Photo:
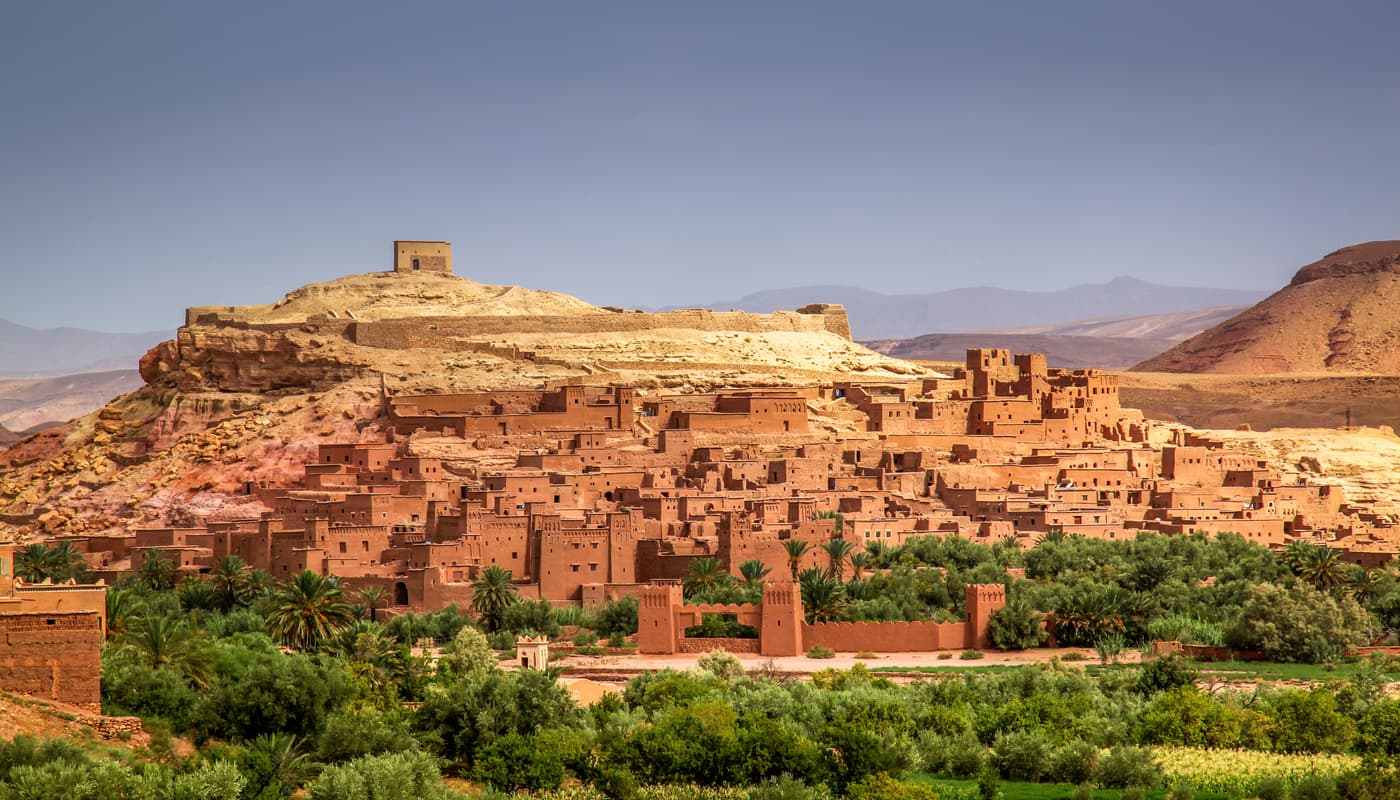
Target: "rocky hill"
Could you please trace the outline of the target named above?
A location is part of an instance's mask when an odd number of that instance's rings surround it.
[[[860,376],[874,379],[936,373],[877,353],[853,342],[841,307],[817,305],[769,314],[688,310],[652,314],[594,306],[561,294],[482,284],[448,274],[378,273],[306,286],[267,306],[190,308],[175,339],[159,344],[140,360],[144,385],[89,415],[24,439],[0,451],[0,529],[19,534],[96,531],[123,526],[254,515],[262,509],[247,490],[253,482],[294,478],[320,442],[383,441],[385,394],[503,388],[539,388],[571,379],[597,384],[626,384],[645,392],[666,386],[681,391],[728,386],[798,384]]]
[[[1221,373],[1359,372],[1393,374],[1400,372],[1400,241],[1378,241],[1342,248],[1299,270],[1289,285],[1249,309],[1136,366],[1137,371]]]

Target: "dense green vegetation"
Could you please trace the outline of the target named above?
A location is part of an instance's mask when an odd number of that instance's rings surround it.
[[[1003,649],[1021,649],[1045,644],[1044,617],[1052,615],[1054,636],[1060,645],[1121,649],[1160,639],[1262,652],[1273,662],[1334,663],[1347,651],[1400,629],[1400,583],[1391,571],[1363,569],[1343,562],[1335,550],[1297,542],[1277,553],[1232,534],[1218,537],[1141,535],[1132,540],[1096,540],[1050,532],[1032,548],[1023,551],[1011,537],[988,546],[959,537],[918,537],[895,549],[873,541],[857,559],[848,547],[824,546],[828,567],[797,570],[808,546],[788,540],[791,568],[798,580],[809,621],[859,620],[943,620],[961,617],[968,583],[1003,583],[1008,589],[1008,606],[992,617],[993,644]],[[694,561],[684,583],[686,597],[695,603],[757,602],[759,581],[740,580],[722,572],[714,558]],[[1007,569],[1023,569],[1025,580],[1012,579]]]
[[[1346,659],[1344,650],[1395,619],[1397,588],[1393,575],[1335,564],[1295,547],[1276,555],[1234,537],[1143,537],[1135,542],[1097,542],[1052,535],[1029,551],[933,537],[861,555],[824,548],[830,569],[796,571],[814,618],[915,619],[958,615],[966,583],[1004,581],[1012,599],[992,628],[999,645],[1030,646],[1043,642],[1042,615],[1054,613],[1057,637],[1099,647],[1104,663],[958,668],[901,686],[864,667],[819,672],[809,681],[780,681],[719,652],[703,657],[697,671],[647,673],[592,707],[578,708],[550,672],[496,668],[520,633],[559,635],[564,625],[583,627],[575,642],[618,644],[637,627],[637,602],[629,599],[589,612],[519,599],[506,570],[482,570],[470,615],[454,607],[381,619],[382,592],[347,593],[335,579],[304,573],[282,585],[230,558],[200,579],[175,580],[169,564],[156,557],[108,594],[110,640],[103,653],[103,703],[107,713],[139,715],[153,735],[151,746],[134,750],[19,739],[0,746],[0,798],[291,797],[334,798],[451,797],[447,779],[466,779],[484,791],[558,793],[560,797],[944,798],[1159,797],[1393,798],[1400,789],[1400,700],[1383,694],[1400,669],[1392,659]],[[1112,663],[1116,650],[1157,638],[1261,648],[1280,660],[1326,662],[1326,666],[1237,662],[1201,666],[1173,656],[1133,665]],[[761,565],[747,564],[734,579],[698,559],[685,584],[692,599],[753,598],[767,576]],[[1308,688],[1203,689],[1229,676],[1302,677],[1320,680]],[[735,635],[733,620],[715,615],[696,634]],[[34,552],[33,563],[60,570],[63,559]],[[194,752],[178,756],[173,736],[194,744]],[[1215,757],[1242,751],[1251,767]],[[1018,566],[1028,578],[1012,581],[1005,570]]]

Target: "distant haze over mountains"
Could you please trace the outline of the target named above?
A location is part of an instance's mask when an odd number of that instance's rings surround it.
[[[925,334],[1020,329],[1088,320],[1199,311],[1223,307],[1252,305],[1267,295],[1262,291],[1158,285],[1130,277],[1117,277],[1105,283],[1080,285],[1053,291],[1033,291],[980,287],[963,288],[930,293],[887,294],[850,286],[807,286],[754,292],[734,301],[708,303],[706,307],[719,310],[735,309],[764,313],[823,302],[845,304],[855,338],[863,340],[913,337]]]
[[[134,370],[141,355],[154,345],[173,336],[173,331],[156,331],[140,333],[110,333],[71,328],[35,329],[0,319],[0,376],[11,377],[51,375],[119,369]]]

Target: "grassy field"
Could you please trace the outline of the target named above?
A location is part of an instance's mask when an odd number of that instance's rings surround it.
[[[1347,680],[1356,676],[1364,666],[1364,662],[1340,663],[1333,666],[1266,662],[1227,661],[1198,664],[1202,681],[1293,681],[1322,682],[1330,680]],[[922,666],[894,666],[872,667],[869,671],[880,673],[958,674],[996,674],[1018,669],[1026,665],[979,665],[974,662],[958,661],[944,665]],[[1122,664],[1102,664],[1095,661],[1065,662],[1072,666],[1081,666],[1091,675],[1132,668],[1136,665]],[[1385,673],[1391,681],[1400,681],[1400,663]]]
[[[1076,787],[1068,784],[1044,784],[1004,780],[999,784],[1003,800],[1069,800]],[[912,773],[904,776],[905,780],[937,787],[948,787],[975,794],[977,789],[976,781],[937,777],[919,773]],[[1115,789],[1094,789],[1093,800],[1119,800],[1122,791]],[[1193,800],[1226,800],[1226,795],[1204,792],[1193,792]],[[1162,800],[1167,793],[1167,789],[1149,789],[1144,792],[1144,800]]]
[[[1345,680],[1356,676],[1363,667],[1364,663],[1339,663],[1334,666],[1284,663],[1228,661],[1202,664],[1200,668],[1203,679],[1279,681],[1310,681]],[[1394,669],[1386,673],[1391,680],[1400,680],[1400,669]]]

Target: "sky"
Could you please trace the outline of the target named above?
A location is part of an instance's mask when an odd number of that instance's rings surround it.
[[[173,329],[186,305],[267,303],[306,283],[389,267],[393,239],[451,240],[456,272],[479,281],[564,291],[602,305],[691,305],[784,286],[842,283],[895,294],[982,285],[1050,290],[1127,275],[1162,283],[1274,290],[1304,264],[1346,244],[1400,235],[1400,4],[1237,2],[824,2],[353,2],[60,2],[7,3],[0,10],[0,318],[40,328],[66,325],[117,331]]]

